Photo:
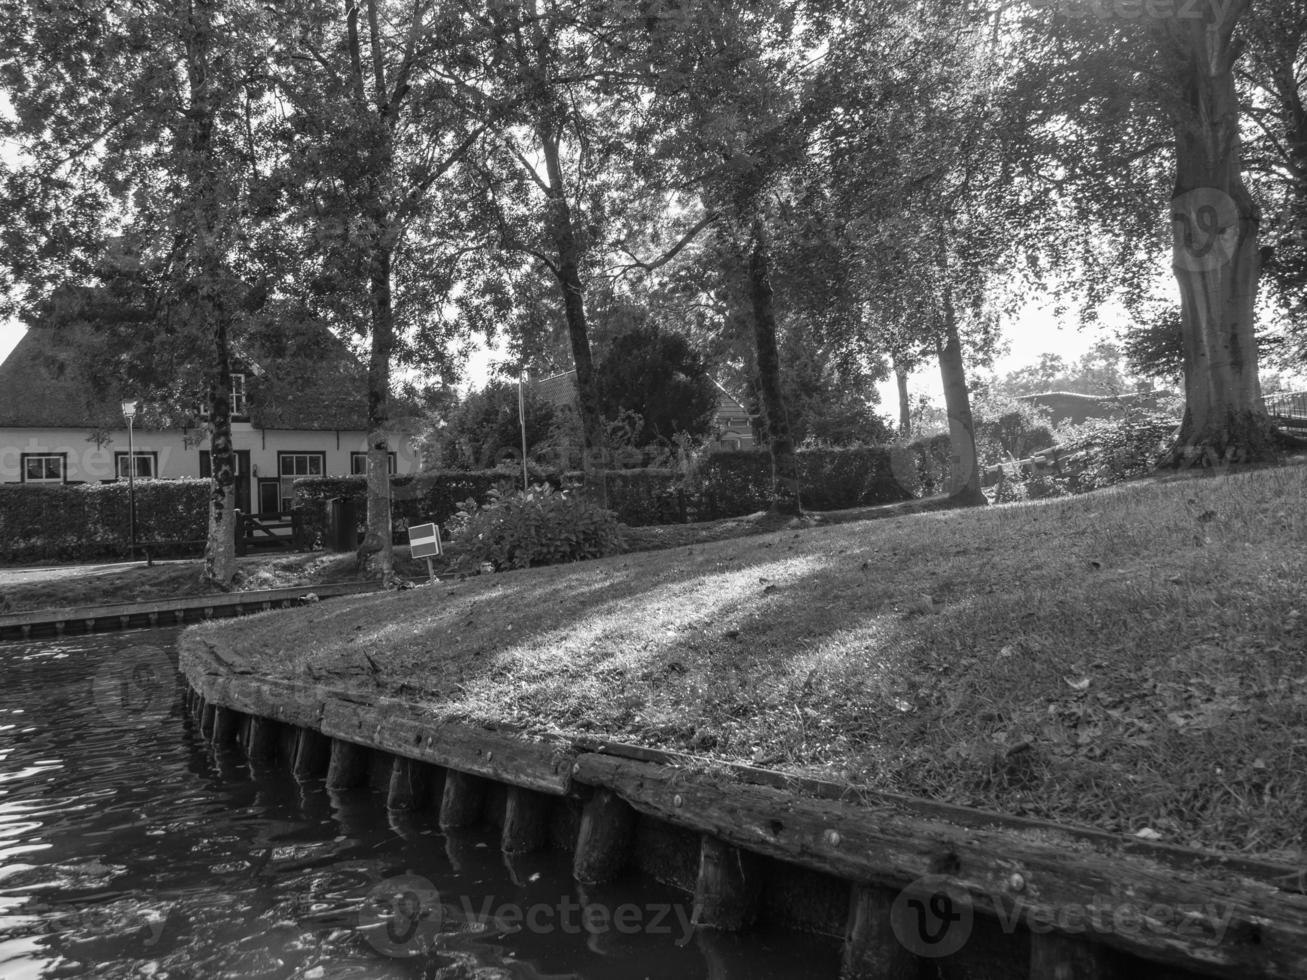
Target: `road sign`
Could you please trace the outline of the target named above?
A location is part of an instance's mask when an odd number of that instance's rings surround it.
[[[430,558],[441,554],[441,548],[438,525],[431,523],[416,525],[409,527],[409,538],[412,558]]]

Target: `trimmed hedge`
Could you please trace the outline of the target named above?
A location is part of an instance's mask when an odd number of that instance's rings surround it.
[[[129,487],[125,481],[105,484],[46,486],[19,484],[0,484],[0,562],[26,562],[126,556],[130,545]],[[148,547],[152,554],[201,553],[207,536],[209,481],[196,479],[163,480],[137,479],[135,485],[138,547]]]
[[[715,452],[706,456],[689,476],[673,469],[609,470],[605,475],[609,509],[627,526],[673,524],[741,516],[769,507],[771,460],[766,449]],[[804,508],[821,511],[890,503],[943,492],[949,469],[949,442],[945,435],[906,446],[800,450],[798,454]],[[501,486],[520,487],[520,469],[500,469],[477,471],[437,471],[414,476],[392,477],[392,513],[398,542],[411,524],[434,522],[445,527],[467,498],[485,505],[491,489]],[[366,479],[362,476],[296,479],[296,506],[302,509],[306,531],[328,541],[329,500],[340,497],[351,501],[361,526],[366,510]],[[581,475],[532,468],[531,483],[547,483],[555,489],[580,483]]]
[[[520,468],[475,471],[439,471],[415,475],[395,476],[391,478],[391,509],[397,541],[407,541],[406,530],[410,525],[433,522],[444,526],[457,511],[461,502],[470,498],[484,504],[490,490],[502,484],[521,487]],[[307,477],[294,480],[295,507],[302,511],[304,530],[311,540],[320,533],[322,541],[329,541],[329,503],[332,499],[343,498],[352,502],[360,527],[366,519],[366,476],[357,475],[345,477]],[[558,489],[562,482],[558,474],[533,469],[529,475],[533,482],[546,482]]]

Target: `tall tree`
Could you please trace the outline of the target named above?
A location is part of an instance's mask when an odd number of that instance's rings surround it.
[[[114,329],[132,323],[131,349],[164,348],[186,384],[206,383],[213,470],[209,530],[203,576],[212,586],[228,587],[235,571],[234,459],[230,431],[230,341],[246,313],[261,306],[264,291],[248,286],[249,259],[237,257],[253,219],[248,203],[257,148],[252,122],[261,98],[259,45],[251,43],[261,24],[261,8],[235,0],[152,1],[127,8],[32,4],[15,9],[0,25],[0,76],[17,118],[3,122],[3,135],[21,148],[20,164],[5,179],[6,232],[2,243],[10,276],[25,287],[23,303],[30,317],[61,286],[112,279],[114,299],[134,313],[100,320],[99,352],[122,340]],[[118,384],[137,390],[157,379],[149,360],[108,359],[119,365]],[[76,322],[87,310],[84,303],[64,310],[66,323]],[[105,362],[81,362],[81,370],[92,377]],[[163,405],[165,416],[179,407]]]
[[[1044,11],[1023,18],[1019,44],[1025,52],[1023,90],[1040,85],[1039,101],[1031,99],[1014,125],[1029,138],[1029,175],[1056,184],[1075,217],[1077,240],[1101,243],[1096,233],[1111,236],[1115,249],[1083,249],[1078,266],[1083,281],[1123,283],[1127,299],[1140,303],[1146,294],[1140,286],[1162,256],[1168,225],[1171,266],[1178,288],[1183,339],[1186,400],[1185,418],[1168,459],[1177,466],[1258,460],[1273,451],[1270,426],[1261,406],[1255,324],[1261,257],[1258,236],[1261,214],[1245,179],[1244,110],[1236,74],[1251,32],[1276,10],[1266,3],[1254,9],[1249,1],[1141,9],[1139,18],[1070,19]]]
[[[363,0],[343,6],[322,0],[303,0],[278,7],[275,83],[289,106],[285,152],[280,173],[306,234],[299,244],[304,266],[299,286],[307,300],[349,332],[368,337],[367,473],[369,550],[376,556],[380,578],[389,585],[394,579],[388,457],[392,422],[392,371],[398,353],[407,343],[430,358],[441,349],[435,338],[445,327],[440,313],[450,282],[424,267],[425,253],[443,240],[437,217],[441,180],[469,148],[484,125],[469,116],[460,83],[469,63],[460,45],[468,28],[457,12],[431,1]]]
[[[702,216],[689,228],[692,235],[706,228],[717,241],[714,250],[729,271],[725,292],[734,310],[727,319],[750,332],[755,386],[773,466],[772,510],[786,514],[800,513],[798,466],[782,384],[776,256],[778,219],[796,190],[788,180],[803,159],[808,124],[802,91],[809,59],[804,56],[804,38],[791,9],[781,4],[721,4],[697,6],[669,3],[651,8],[639,58],[655,68],[654,99],[646,116],[647,140],[655,145],[654,160],[665,161],[659,187],[699,196]]]
[[[821,82],[840,109],[823,122],[818,147],[823,178],[835,189],[835,210],[849,222],[861,256],[863,297],[883,346],[900,360],[916,361],[931,355],[939,362],[949,424],[951,463],[950,491],[959,504],[984,503],[964,356],[968,351],[983,358],[993,348],[995,312],[1006,301],[1012,257],[1018,252],[1032,204],[1011,188],[1012,163],[998,122],[1002,79],[993,45],[960,10],[902,5],[876,13],[869,6],[847,12],[836,26]]]
[[[484,71],[474,83],[482,99],[503,109],[503,122],[483,137],[470,177],[464,228],[470,241],[500,254],[497,262],[481,266],[477,280],[487,292],[521,296],[532,289],[523,267],[550,277],[556,292],[549,305],[559,310],[576,379],[584,451],[582,461],[588,492],[599,498],[605,493],[602,472],[606,457],[605,432],[597,391],[587,292],[611,201],[616,167],[636,149],[622,139],[620,117],[633,100],[638,87],[617,68],[613,53],[637,21],[625,8],[563,0],[466,5],[467,16],[483,28],[483,42],[475,51]],[[539,334],[514,338],[526,361],[537,361],[544,345]],[[546,325],[520,317],[516,325],[551,333]]]

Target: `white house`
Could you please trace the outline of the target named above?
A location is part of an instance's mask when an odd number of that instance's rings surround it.
[[[295,477],[362,473],[365,468],[366,373],[346,347],[323,327],[312,358],[277,356],[276,345],[247,340],[235,353],[233,373],[233,444],[237,456],[237,506],[247,514],[271,514],[289,510]],[[128,476],[130,433],[120,404],[131,392],[98,397],[59,369],[60,345],[67,345],[67,329],[37,325],[28,331],[0,366],[0,483],[62,483],[108,482]],[[143,404],[133,423],[131,441],[136,477],[170,478],[210,476],[209,442],[200,424],[165,425],[149,404]],[[391,436],[391,471],[407,474],[419,470],[418,454],[406,437]]]

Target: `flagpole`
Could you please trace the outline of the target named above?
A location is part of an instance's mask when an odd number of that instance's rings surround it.
[[[528,489],[527,450],[527,439],[525,417],[522,371],[520,369],[518,381],[518,397],[519,419],[521,438],[523,487],[525,493]]]

